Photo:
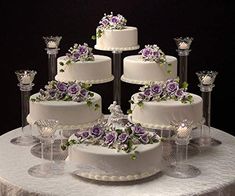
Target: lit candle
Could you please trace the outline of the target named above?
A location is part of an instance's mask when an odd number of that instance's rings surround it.
[[[212,78],[208,75],[206,75],[202,77],[202,83],[205,85],[210,85],[212,82]]]
[[[188,49],[188,44],[184,42],[180,42],[182,43],[179,43],[179,49]]]
[[[177,129],[177,133],[178,137],[185,138],[187,137],[189,133],[188,128],[187,126],[182,125]]]
[[[22,84],[26,84],[26,85],[31,83],[31,77],[29,75],[25,75],[23,76],[21,82],[22,80]]]
[[[57,48],[57,45],[55,41],[50,41],[47,43],[47,47],[50,48]]]

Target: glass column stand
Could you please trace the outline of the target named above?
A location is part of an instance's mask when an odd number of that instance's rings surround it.
[[[19,70],[15,72],[15,73],[19,82],[18,85],[20,87],[21,95],[21,123],[22,135],[11,140],[11,143],[18,145],[27,146],[35,144],[39,142],[39,140],[34,136],[32,136],[32,132],[31,125],[28,124],[27,120],[27,116],[29,113],[29,100],[32,88],[35,85],[32,83],[37,72],[32,70]]]
[[[178,73],[180,81],[179,82],[180,86],[182,86],[183,82],[188,82],[188,77],[187,79],[188,71],[188,56],[190,51],[190,46],[192,42],[193,38],[188,37],[184,38],[180,37],[181,38],[174,38],[175,41],[177,46],[177,50],[179,57]]]
[[[120,77],[121,79],[122,72],[121,57],[122,51],[112,51],[113,55],[113,64],[112,62],[113,68],[113,73],[114,77],[113,86],[113,100],[117,102],[117,104],[121,106],[121,82]]]
[[[200,82],[200,84],[198,85],[200,88],[201,94],[203,101],[203,111],[204,125],[202,122],[202,125],[200,127],[200,136],[197,138],[195,138],[190,142],[198,146],[216,146],[220,144],[222,142],[211,137],[211,93],[215,85],[213,84],[218,73],[219,72],[213,71],[200,71],[195,73],[197,75]]]
[[[175,164],[172,164],[168,166],[165,170],[166,175],[177,178],[190,178],[198,176],[201,173],[199,169],[194,166],[187,163],[188,153],[188,145],[190,140],[190,136],[192,128],[192,126],[191,128],[192,122],[188,122],[186,119],[181,122],[177,123],[175,128],[176,132],[175,140],[176,148],[176,160]]]
[[[59,49],[59,44],[62,37],[58,36],[52,37],[54,36],[49,36],[51,37],[43,37],[45,41],[46,45],[46,49],[48,56],[48,73],[49,81],[55,80],[55,76],[57,75],[57,56]]]

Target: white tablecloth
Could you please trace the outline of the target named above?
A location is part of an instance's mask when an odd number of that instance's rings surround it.
[[[161,195],[165,196],[190,195],[230,196],[235,196],[235,137],[217,129],[212,128],[213,136],[222,141],[222,145],[208,149],[208,150],[191,157],[188,161],[197,167],[201,170],[201,174],[195,178],[183,179],[178,179],[171,177],[165,175],[161,172],[156,175],[147,179],[136,182],[120,183],[98,183],[91,181],[84,180],[71,174],[71,170],[67,169],[65,175],[55,178],[43,179],[30,176],[27,171],[30,167],[39,163],[40,163],[40,159],[32,155],[30,152],[31,147],[24,147],[11,144],[10,140],[20,134],[20,129],[16,129],[0,136],[0,196],[35,195],[43,196],[47,195],[72,196],[129,196],[156,196]]]

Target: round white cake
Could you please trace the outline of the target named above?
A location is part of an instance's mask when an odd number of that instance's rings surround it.
[[[67,160],[75,163],[77,168],[78,168],[77,175],[88,178],[92,179],[108,181],[125,181],[139,179],[153,175],[161,170],[162,150],[161,142],[151,144],[140,144],[136,149],[138,152],[135,160],[131,159],[131,154],[126,152],[122,151],[117,152],[117,149],[113,149],[96,145],[78,144],[69,146]],[[69,139],[77,139],[73,134]]]
[[[171,129],[171,122],[174,121],[181,121],[185,119],[188,119],[189,121],[193,121],[193,127],[197,126],[201,123],[203,115],[202,107],[203,105],[202,99],[199,95],[191,94],[193,101],[192,103],[183,103],[180,101],[176,101],[172,99],[164,101],[158,101],[160,102],[154,101],[144,101],[142,106],[141,107],[136,104],[131,104],[131,106],[132,114],[130,115],[132,122],[136,123],[140,123],[142,126],[150,128],[163,129]],[[136,100],[138,96],[138,92],[132,96],[132,100]]]
[[[81,102],[67,101],[58,100],[60,101],[33,101],[30,99],[36,99],[36,97],[40,94],[38,93],[33,95],[30,98],[29,109],[30,111],[28,116],[27,119],[30,124],[32,124],[36,121],[42,119],[55,119],[59,121],[60,125],[60,127],[62,127],[66,129],[73,129],[77,128],[90,126],[96,123],[101,117],[102,119],[102,105],[101,96],[95,92],[92,100],[93,104],[97,104],[101,107],[95,108],[91,106],[89,107],[85,101]]]
[[[171,65],[170,66],[165,63],[166,64],[160,65],[161,64],[154,62],[156,61],[144,61],[141,55],[131,55],[133,56],[128,56],[124,58],[123,63],[123,74],[121,80],[125,82],[139,84],[143,84],[154,81],[164,81],[170,78],[176,78],[177,76],[177,58],[170,56],[166,55],[166,62]],[[169,68],[171,72],[169,74],[168,72]]]
[[[73,81],[77,80],[78,81],[86,83],[95,84],[108,82],[113,80],[112,70],[111,65],[111,58],[106,56],[100,55],[94,55],[94,61],[81,61],[73,62],[67,65],[66,64],[67,60],[68,62],[68,57],[66,56],[59,57],[57,60],[57,73],[58,73],[55,78],[58,81],[64,82]]]
[[[96,44],[94,48],[99,50],[112,51],[118,50],[123,51],[135,50],[139,48],[138,41],[138,31],[136,27],[126,26],[125,28],[120,30],[118,29],[105,29],[101,36],[96,38]],[[95,31],[98,31],[98,27],[97,30]]]

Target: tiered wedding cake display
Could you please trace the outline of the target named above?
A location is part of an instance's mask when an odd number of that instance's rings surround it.
[[[73,81],[77,80],[78,81],[86,83],[95,84],[103,83],[112,81],[114,77],[113,78],[111,67],[111,58],[107,56],[99,55],[93,55],[92,53],[92,49],[88,47],[87,43],[82,44],[84,45],[74,44],[74,46],[70,48],[69,53],[65,56],[59,57],[57,60],[57,73],[58,73],[55,78],[56,80],[64,82]]]
[[[96,30],[96,42],[95,49],[102,50],[113,51],[118,50],[123,51],[130,50],[134,50],[139,48],[138,41],[138,30],[136,27],[126,26],[127,21],[123,16],[119,14],[115,17],[111,11],[111,15],[107,15],[105,14],[103,18],[100,20],[99,25]]]

